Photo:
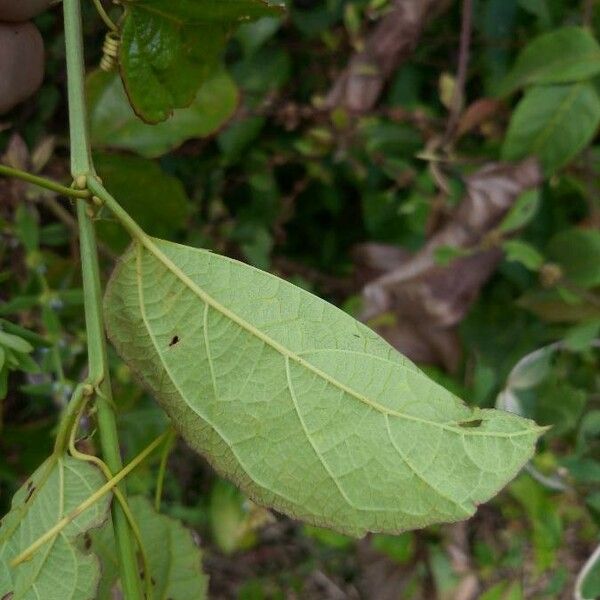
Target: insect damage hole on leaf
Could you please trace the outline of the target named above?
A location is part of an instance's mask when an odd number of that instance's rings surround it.
[[[171,340],[169,344],[169,347],[171,347],[175,345],[179,342],[180,339],[178,335],[174,335]]]

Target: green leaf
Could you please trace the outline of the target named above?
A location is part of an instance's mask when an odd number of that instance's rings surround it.
[[[190,106],[200,87],[216,69],[228,35],[239,23],[275,13],[275,9],[261,0],[225,0],[218,2],[207,0],[126,0],[119,55],[121,76],[131,104],[137,115],[149,124],[166,120],[175,109]]]
[[[110,147],[131,150],[145,157],[157,157],[177,147],[189,139],[205,137],[215,133],[232,117],[238,105],[239,95],[237,87],[225,70],[217,69],[203,84],[189,107],[174,110],[173,115],[165,122],[154,125],[149,125],[138,118],[132,109],[125,93],[121,79],[117,75],[96,71],[87,78],[87,89],[90,108],[90,125],[92,141],[95,147]]]
[[[520,195],[502,221],[499,226],[499,230],[504,233],[512,232],[523,227],[531,221],[537,212],[540,202],[540,193],[538,189],[532,189],[524,192]]]
[[[144,497],[137,496],[129,499],[130,508],[139,527],[142,541],[148,560],[150,573],[153,583],[154,598],[174,600],[201,600],[207,597],[208,577],[202,572],[202,557],[200,549],[193,539],[192,532],[184,527],[178,520],[156,512],[150,502]],[[100,558],[102,566],[102,578],[97,599],[102,600],[110,600],[114,599],[113,589],[118,587],[118,565],[112,527],[106,526],[91,534],[92,548]]]
[[[547,435],[553,437],[560,437],[573,430],[580,418],[587,401],[587,395],[585,391],[576,387],[565,381],[560,380],[559,377],[552,375],[536,390],[536,399],[534,411],[534,416],[541,424],[553,426]]]
[[[8,563],[103,485],[105,480],[97,468],[87,463],[69,457],[51,458],[39,467],[13,498],[11,511],[3,518],[0,530],[0,598],[8,597],[17,600],[62,600],[69,598],[85,600],[95,598],[100,575],[98,557],[83,550],[82,534],[100,525],[106,520],[111,496],[105,496],[67,525],[60,534],[45,544],[28,560],[13,568]]]
[[[573,351],[577,352],[585,350],[590,347],[592,343],[600,334],[600,319],[596,319],[576,325],[568,330],[564,338],[564,342],[567,348]]]
[[[180,180],[166,173],[153,161],[144,158],[128,155],[106,154],[95,154],[94,160],[97,171],[104,181],[119,197],[122,204],[140,225],[155,235],[169,237],[184,227],[191,210],[190,202]],[[100,238],[120,252],[128,245],[129,236],[116,221],[99,220],[97,224]]]
[[[587,230],[576,228],[570,228],[560,232],[551,239],[546,249],[546,253],[549,259],[558,263],[571,283],[584,288],[590,288],[600,285],[600,232],[593,230]]]
[[[507,75],[501,85],[500,90],[502,94],[508,94],[518,88],[534,84],[549,84],[574,82],[589,79],[600,72],[600,46],[590,31],[582,27],[568,26],[540,35],[527,45],[520,53],[513,68]]]
[[[541,429],[532,422],[501,411],[471,409],[435,382],[363,324],[313,295],[274,276],[225,257],[160,240],[144,238],[144,246],[136,244],[123,256],[112,277],[104,300],[108,332],[118,352],[155,395],[187,442],[254,500],[301,519],[357,536],[369,531],[396,532],[433,523],[465,519],[512,478],[532,454]]]
[[[443,245],[436,248],[434,252],[434,259],[437,265],[446,266],[453,262],[456,259],[465,257],[470,255],[472,251],[463,247]]]
[[[33,348],[29,342],[19,336],[9,333],[0,330],[0,346],[14,350],[15,352],[27,354],[32,352]]]
[[[537,86],[527,91],[513,113],[502,149],[502,157],[507,160],[517,160],[529,155],[537,156],[548,174],[565,165],[583,149],[592,139],[600,122],[600,100],[593,86],[587,82],[569,85]]]
[[[506,260],[511,261],[518,262],[522,264],[527,268],[534,271],[539,269],[544,263],[544,258],[533,246],[521,240],[507,240],[501,245],[506,254]]]

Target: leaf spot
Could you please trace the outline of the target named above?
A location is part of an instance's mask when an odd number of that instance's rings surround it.
[[[175,345],[179,342],[179,337],[178,335],[174,335],[169,344],[169,347],[171,347]]]
[[[459,426],[465,428],[476,428],[481,426],[483,422],[483,419],[476,419],[474,420],[465,421],[457,423]]]

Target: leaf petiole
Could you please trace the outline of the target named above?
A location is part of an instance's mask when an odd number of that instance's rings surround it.
[[[38,186],[69,197],[85,199],[90,198],[91,194],[88,190],[76,189],[68,187],[53,181],[7,165],[0,164],[0,175],[13,178],[19,179]]]

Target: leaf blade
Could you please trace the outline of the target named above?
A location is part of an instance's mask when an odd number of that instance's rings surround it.
[[[514,160],[529,155],[538,156],[546,173],[549,174],[565,165],[586,146],[593,137],[600,122],[600,100],[593,86],[588,83],[578,83],[570,85],[558,85],[533,87],[525,94],[513,113],[502,149],[503,159]]]
[[[145,247],[128,251],[111,279],[104,303],[108,330],[118,352],[143,378],[187,441],[256,501],[313,523],[355,535],[371,531],[398,531],[437,522],[464,519],[511,478],[529,457],[540,430],[531,423],[498,411],[473,411],[435,383],[366,327],[336,308],[274,276],[220,256],[153,239]],[[417,401],[424,396],[430,398],[428,403]]]
[[[16,599],[33,600],[40,597],[49,600],[61,600],[65,598],[94,598],[100,576],[98,560],[94,555],[82,552],[78,540],[81,534],[99,525],[106,519],[110,502],[110,496],[106,496],[73,520],[62,532],[39,549],[31,559],[14,568],[9,567],[9,562],[103,484],[105,480],[95,467],[69,457],[63,457],[55,459],[51,457],[37,469],[28,482],[18,491],[13,500],[11,512],[4,517],[0,531],[0,593],[3,597],[11,591]]]

